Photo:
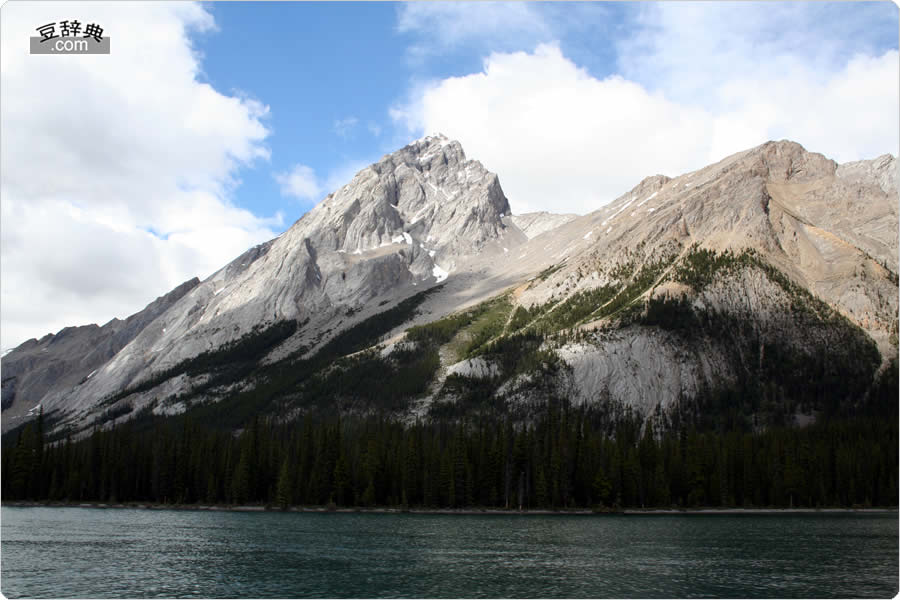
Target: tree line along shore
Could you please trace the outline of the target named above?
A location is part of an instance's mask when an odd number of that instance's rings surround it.
[[[178,506],[385,508],[401,510],[482,509],[604,512],[643,509],[851,508],[894,507],[898,504],[898,449],[896,420],[867,417],[832,419],[803,428],[784,427],[755,431],[699,431],[691,427],[655,433],[653,427],[627,417],[612,424],[592,408],[550,402],[526,425],[500,417],[408,424],[377,416],[317,420],[310,416],[289,424],[255,419],[239,434],[202,425],[188,416],[142,424],[129,422],[107,430],[98,429],[83,439],[45,443],[42,417],[24,428],[3,452],[2,498],[5,504],[18,501]]]

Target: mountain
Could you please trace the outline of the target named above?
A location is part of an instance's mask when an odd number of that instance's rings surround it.
[[[124,320],[113,319],[101,327],[96,324],[78,327],[67,327],[55,334],[48,334],[39,340],[30,339],[2,358],[2,405],[4,430],[17,425],[17,421],[35,415],[39,410],[44,398],[65,393],[95,376],[97,371],[135,338],[143,329],[172,306],[178,300],[201,282],[195,278],[180,285],[167,294],[158,298],[142,310]]]
[[[460,144],[437,135],[417,141],[364,169],[275,239],[251,249],[202,282],[190,281],[128,320],[135,324],[116,338],[110,324],[62,331],[54,337],[28,341],[2,359],[4,431],[16,426],[40,403],[57,431],[86,432],[92,425],[185,412],[236,428],[254,415],[289,419],[310,411],[356,413],[386,412],[402,419],[505,413],[525,420],[550,398],[597,406],[615,419],[629,414],[656,420],[661,428],[685,420],[702,424],[728,418],[757,428],[772,423],[806,423],[836,411],[864,410],[896,374],[898,289],[897,161],[891,156],[840,165],[793,142],[770,142],[679,177],[651,176],[613,202],[587,215],[512,214],[497,176],[466,156]],[[86,347],[99,350],[82,359]]]
[[[897,162],[892,156],[841,166],[792,142],[771,142],[674,179],[652,176],[607,206],[536,238],[520,249],[522,255],[539,250],[557,257],[557,264],[543,276],[517,291],[516,304],[528,308],[531,326],[551,331],[577,330],[579,341],[563,340],[556,349],[569,371],[562,377],[577,400],[637,407],[642,414],[669,413],[687,398],[711,397],[718,393],[742,394],[761,380],[777,389],[752,402],[766,402],[782,393],[792,400],[775,402],[805,423],[824,402],[797,402],[824,381],[845,377],[833,394],[858,399],[865,395],[871,377],[884,360],[897,355]],[[859,381],[850,390],[848,365],[864,358],[867,362]],[[516,389],[514,384],[500,391],[509,395]],[[788,360],[792,372],[779,372]],[[760,412],[757,406],[747,409],[748,415]]]
[[[139,318],[143,325],[101,361],[81,361],[76,347],[70,349],[83,366],[34,391],[17,383],[25,370],[36,369],[58,374],[56,354],[37,365],[26,360],[41,343],[31,339],[3,358],[5,408],[11,409],[3,428],[14,425],[12,418],[41,403],[47,412],[79,413],[89,418],[96,402],[205,352],[219,348],[278,322],[309,320],[311,325],[286,342],[287,352],[306,342],[315,332],[338,326],[358,311],[360,316],[443,280],[467,254],[500,254],[499,239],[512,246],[526,238],[503,223],[510,210],[497,178],[476,161],[467,160],[460,144],[440,136],[421,139],[359,172],[352,181],[327,197],[278,238],[251,249],[184,294],[171,293],[173,303],[164,311],[153,312],[153,319]],[[167,390],[177,394],[183,385],[173,381]],[[85,338],[85,345],[92,345],[97,339]]]
[[[549,231],[577,218],[579,215],[571,214],[555,214],[541,211],[543,212],[536,212],[510,216],[511,221],[530,239],[544,232]]]

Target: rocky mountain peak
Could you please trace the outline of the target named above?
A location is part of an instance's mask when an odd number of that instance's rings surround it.
[[[821,154],[807,151],[803,146],[795,142],[787,140],[767,142],[746,152],[744,159],[752,173],[770,181],[800,183],[835,174],[837,163]]]
[[[499,236],[504,228],[502,217],[511,211],[496,175],[486,170],[480,162],[468,160],[460,143],[439,135],[420,139],[393,153],[357,173],[350,182],[331,194],[292,228],[305,237],[311,234],[316,250],[361,255],[394,245],[407,245],[422,249],[431,257],[455,264],[458,258],[478,251],[486,242]]]
[[[192,319],[212,325],[222,313],[241,321],[240,331],[261,321],[343,314],[348,308],[361,307],[377,296],[411,294],[417,287],[445,280],[463,259],[495,246],[508,233],[502,218],[511,210],[496,175],[486,170],[480,162],[468,160],[460,144],[443,136],[431,136],[414,142],[359,171],[347,184],[334,191],[278,238],[241,256],[201,286],[213,288]]]
[[[467,159],[464,151],[461,145],[458,141],[450,139],[438,132],[437,134],[421,138],[412,142],[403,148],[389,155],[389,157],[406,154],[416,157],[421,163],[439,155],[443,156],[445,160],[456,164],[465,163]]]

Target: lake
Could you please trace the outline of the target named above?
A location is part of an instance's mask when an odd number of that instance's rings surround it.
[[[893,597],[898,591],[898,521],[897,513],[856,513],[696,515],[446,515],[417,514],[234,512],[79,508],[2,507],[0,537],[2,544],[2,592],[8,597],[434,597]]]

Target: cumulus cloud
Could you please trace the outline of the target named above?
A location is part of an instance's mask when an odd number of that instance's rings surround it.
[[[350,181],[357,172],[374,162],[373,158],[362,160],[349,160],[328,171],[327,177],[320,177],[312,167],[301,164],[297,164],[290,170],[272,175],[280,185],[282,195],[299,199],[311,206],[327,194],[332,192]]]
[[[514,211],[551,210],[555,212],[585,212],[598,208],[627,190],[644,176],[660,172],[676,172],[691,167],[693,158],[704,152],[711,129],[704,111],[687,110],[620,77],[597,80],[566,58],[556,46],[542,44],[532,53],[491,54],[481,73],[442,80],[425,89],[407,105],[394,108],[393,117],[415,130],[420,128],[426,133],[441,132],[460,141],[469,156],[481,160],[490,170],[497,172]],[[686,146],[686,152],[672,152],[676,145]]]
[[[274,177],[281,187],[281,191],[282,195],[296,198],[307,201],[314,201],[318,199],[321,193],[321,187],[316,176],[315,172],[311,167],[297,163],[290,171],[275,174]]]
[[[765,140],[787,138],[801,143],[809,150],[819,152],[839,162],[872,158],[888,152],[896,155],[900,147],[898,111],[900,96],[898,51],[892,49],[879,56],[855,56],[842,68],[823,81],[817,81],[812,77],[775,77],[768,79],[737,78],[722,85],[718,90],[724,101],[713,112],[714,134],[710,148],[710,157],[719,157]]]
[[[768,81],[792,77],[803,83],[824,84],[855,55],[880,56],[885,49],[897,47],[897,7],[889,3],[793,2],[704,2],[659,2],[639,5],[626,22],[627,34],[615,39],[618,70],[624,76],[655,90],[662,90],[673,100],[713,107],[727,100],[718,94],[719,83],[742,79]]]
[[[787,137],[839,161],[856,160],[898,151],[898,64],[896,47],[897,7],[888,3],[699,3],[670,2],[642,5],[631,24],[631,34],[617,41],[618,66],[622,75],[683,104],[708,109],[716,123],[711,153],[715,157],[767,139]]]
[[[437,80],[412,82],[405,100],[390,108],[391,119],[412,136],[439,132],[460,140],[468,154],[499,174],[514,211],[546,210],[584,213],[598,208],[654,173],[677,175],[772,139],[791,139],[841,162],[898,152],[898,52],[873,42],[873,13],[844,15],[805,5],[778,5],[774,15],[767,13],[772,6],[690,3],[684,7],[656,3],[641,6],[627,21],[629,32],[616,41],[618,74],[598,79],[562,52],[559,44],[540,44],[527,51],[489,53],[480,72]],[[798,24],[797,38],[785,35],[784,22]]]
[[[100,322],[129,315],[191,276],[205,277],[248,247],[275,236],[282,225],[280,215],[262,219],[236,206],[230,200],[242,167],[268,159],[266,116],[269,108],[250,98],[224,95],[200,79],[201,67],[189,35],[214,29],[213,17],[196,3],[9,3],[3,6],[1,75],[3,92],[0,138],[2,161],[0,243],[2,254],[2,348],[72,325]],[[28,39],[39,25],[68,18],[100,24],[111,41],[110,55],[30,55]]]

